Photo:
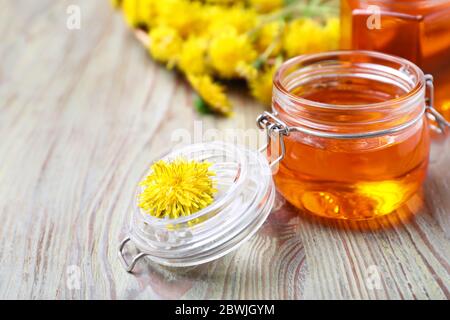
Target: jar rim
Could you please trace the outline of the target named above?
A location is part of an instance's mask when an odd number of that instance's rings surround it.
[[[425,76],[422,70],[414,63],[406,59],[393,55],[373,51],[363,50],[339,50],[337,51],[331,51],[312,54],[307,54],[294,57],[286,61],[279,67],[274,76],[273,80],[274,88],[289,98],[293,102],[310,106],[322,109],[331,109],[345,111],[352,110],[354,111],[376,109],[386,107],[394,103],[405,103],[415,98],[425,87]],[[282,83],[283,75],[288,69],[297,64],[313,61],[327,60],[329,58],[339,56],[355,56],[353,55],[365,56],[369,58],[374,58],[384,60],[388,62],[393,62],[410,67],[417,76],[417,82],[414,87],[405,94],[397,98],[380,102],[361,104],[353,104],[349,105],[325,103],[311,100],[292,94]]]
[[[375,3],[384,4],[393,4],[399,6],[410,7],[421,6],[425,5],[430,7],[435,6],[442,5],[440,4],[450,3],[450,1],[448,0],[399,0],[395,1],[391,0],[364,0],[365,5],[366,4],[377,4]]]

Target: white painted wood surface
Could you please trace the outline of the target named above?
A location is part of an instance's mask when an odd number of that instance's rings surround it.
[[[353,223],[316,219],[299,212],[279,199],[275,210],[257,235],[235,252],[215,262],[189,269],[168,269],[149,263],[138,263],[134,276],[125,272],[117,259],[117,246],[126,231],[135,185],[149,161],[175,144],[169,138],[176,128],[194,132],[195,120],[201,120],[204,129],[254,129],[254,118],[263,109],[242,93],[233,94],[236,116],[230,120],[197,115],[191,104],[192,92],[183,79],[152,62],[116,13],[111,10],[107,1],[74,0],[70,1],[43,0],[37,1],[0,0],[0,298],[83,299],[158,299],[162,298],[227,299],[310,299],[314,298],[351,299],[450,299],[450,141],[435,142],[429,176],[424,188],[424,202],[418,195],[394,215],[374,222]],[[67,8],[71,3],[81,7],[81,30],[66,29]],[[409,214],[415,207],[420,208],[415,216]],[[376,280],[378,274],[381,286],[373,286]]]

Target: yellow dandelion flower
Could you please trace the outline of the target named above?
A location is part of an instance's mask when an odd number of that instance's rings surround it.
[[[270,105],[272,100],[272,96],[273,78],[276,68],[275,66],[271,66],[256,77],[249,81],[249,85],[251,93],[256,99],[266,105]]]
[[[325,42],[323,37],[324,33],[322,26],[317,22],[309,18],[301,18],[291,22],[286,29],[283,41],[283,47],[288,57],[292,57],[297,55],[325,51],[327,47],[327,43]]]
[[[252,64],[246,63],[242,61],[240,61],[237,66],[236,69],[239,76],[248,80],[253,79],[258,75],[258,69]]]
[[[181,70],[186,73],[193,74],[200,74],[205,73],[206,69],[206,64],[205,57],[208,44],[207,39],[198,37],[190,37],[187,41],[183,43],[180,56],[178,61],[178,65]]]
[[[240,6],[235,6],[228,9],[226,14],[222,18],[224,23],[233,27],[239,33],[243,33],[248,31],[256,26],[257,20],[257,14],[254,10],[250,9],[246,9]]]
[[[180,51],[182,43],[182,39],[181,38],[175,29],[163,26],[150,29],[149,36],[150,41],[149,46],[149,51],[151,55],[154,59],[162,62],[166,62],[170,69],[175,63]]]
[[[203,8],[201,3],[196,1],[178,0],[166,0],[162,1],[158,1],[158,14],[156,18],[156,25],[165,26],[175,29],[182,37],[186,37],[191,34],[195,33],[202,28],[200,17]]]
[[[210,170],[211,163],[207,162],[200,162],[193,160],[188,160],[183,158],[179,158],[169,162],[161,160],[155,163],[151,167],[151,172],[147,177],[142,180],[140,184],[143,188],[142,192],[139,196],[139,207],[143,209],[149,215],[159,218],[170,218],[174,219],[183,216],[188,216],[206,207],[213,202],[213,196],[217,191],[214,187],[214,183],[211,177],[216,174]]]
[[[212,110],[225,115],[231,115],[231,106],[227,97],[224,92],[224,87],[214,82],[210,75],[198,75],[188,74],[187,77],[190,83],[194,89],[204,100],[211,108]]]
[[[154,7],[154,1],[150,0],[125,0],[119,1],[115,0],[114,2],[121,3],[122,8],[125,18],[126,22],[132,27],[136,27],[140,25],[147,25],[152,18],[155,14]]]
[[[340,32],[340,21],[337,17],[333,17],[327,19],[324,29],[324,37],[323,41],[328,44],[328,46],[327,50],[335,50],[339,48]]]
[[[275,21],[266,24],[260,29],[257,35],[256,40],[255,46],[259,52],[265,52],[270,46],[270,52],[269,56],[277,56],[280,52],[282,48],[282,36],[284,28],[284,23],[281,21]]]
[[[284,0],[249,0],[250,5],[255,8],[258,12],[265,13],[273,11],[280,8],[284,5]]]
[[[206,3],[212,4],[225,5],[229,5],[238,3],[242,3],[243,0],[205,0]]]
[[[221,33],[225,30],[234,29],[238,33],[243,33],[247,32],[256,26],[257,22],[257,14],[254,10],[245,8],[239,5],[230,7],[212,6],[207,6],[202,10],[203,14],[203,24],[208,27],[203,30],[213,37]]]
[[[239,63],[251,63],[257,57],[257,53],[254,49],[247,35],[243,34],[238,34],[235,29],[229,29],[229,30],[218,35],[214,38],[211,41],[208,52],[211,65],[219,75],[225,78],[231,78],[237,74],[237,67]]]

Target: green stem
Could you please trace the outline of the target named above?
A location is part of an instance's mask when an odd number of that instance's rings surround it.
[[[279,28],[277,35],[273,42],[269,45],[259,57],[258,60],[265,62],[270,56],[275,49],[279,42],[280,42],[282,34],[282,30],[284,29],[284,20]]]
[[[271,22],[278,20],[286,20],[289,18],[293,18],[301,16],[322,16],[330,14],[338,14],[339,11],[337,7],[333,6],[327,6],[323,4],[331,0],[311,0],[311,2],[305,3],[300,3],[294,2],[279,10],[275,12],[262,16],[261,21],[257,26],[248,32],[248,35],[251,37],[261,29],[265,25]]]

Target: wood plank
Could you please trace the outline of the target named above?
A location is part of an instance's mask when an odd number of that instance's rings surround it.
[[[138,263],[136,274],[125,273],[117,258],[117,245],[126,233],[136,182],[151,160],[177,144],[176,137],[194,138],[195,133],[209,131],[210,137],[227,138],[227,129],[242,130],[237,137],[247,144],[254,144],[245,140],[246,130],[255,128],[254,120],[263,108],[240,92],[233,92],[232,99],[236,107],[236,117],[227,119],[199,115],[193,110],[191,89],[180,76],[151,61],[127,29],[120,16],[109,8],[108,1],[20,1],[3,1],[0,19],[0,138],[0,298],[87,299],[187,299],[305,299],[322,298],[345,299],[449,299],[450,285],[450,196],[450,139],[434,144],[429,176],[422,195],[417,195],[395,214],[377,221],[355,223],[317,219],[296,210],[279,197],[275,209],[261,230],[238,250],[215,262],[188,269],[165,268],[149,262]],[[66,8],[71,4],[80,5],[82,17],[81,31],[66,29]],[[369,279],[376,280],[378,272],[381,286],[375,289]]]

